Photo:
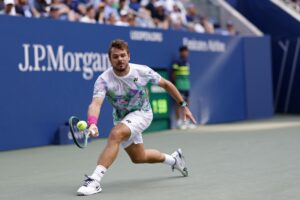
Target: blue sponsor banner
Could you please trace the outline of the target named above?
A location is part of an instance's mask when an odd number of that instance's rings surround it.
[[[247,86],[256,80],[253,76],[246,76],[246,67],[251,67],[251,65],[244,64],[251,55],[255,56],[261,40],[267,41],[261,44],[266,50],[266,59],[268,59],[269,47],[269,38],[252,38],[257,42],[255,48],[248,46],[246,52],[244,42],[245,38],[239,37],[230,37],[184,32],[162,31],[164,30],[121,27],[55,21],[44,19],[33,19],[5,16],[0,16],[0,25],[7,28],[0,29],[0,79],[1,95],[0,120],[4,123],[0,124],[2,139],[0,145],[0,150],[12,149],[54,144],[59,127],[66,123],[69,117],[74,115],[85,120],[88,106],[92,99],[93,85],[96,79],[102,72],[110,67],[107,50],[111,40],[118,38],[128,41],[131,52],[131,62],[148,65],[153,68],[170,68],[172,61],[178,54],[178,47],[183,44],[188,46],[190,50],[191,78],[192,85],[191,94],[191,108],[197,119],[202,124],[227,122],[248,119],[248,107],[272,105],[271,92],[265,91],[258,97],[267,99],[260,104],[256,98],[249,99],[249,95],[257,95],[247,92]],[[105,101],[99,121],[100,137],[107,137],[112,126],[112,107]],[[251,113],[251,117],[272,116],[272,111],[264,109],[263,113]],[[257,61],[257,67],[250,72],[259,73],[260,67],[266,63]],[[270,86],[269,79],[262,79],[260,84]],[[252,104],[246,103],[253,99],[257,101]],[[265,68],[270,69],[269,62]]]

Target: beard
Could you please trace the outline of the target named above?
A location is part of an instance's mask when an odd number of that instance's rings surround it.
[[[120,63],[122,62],[118,63],[116,64],[118,65],[114,66],[114,70],[118,72],[123,72],[127,70],[128,69],[128,65],[130,64],[126,63]]]

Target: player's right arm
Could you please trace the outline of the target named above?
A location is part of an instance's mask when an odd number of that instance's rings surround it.
[[[172,83],[175,83],[176,77],[176,69],[178,69],[178,65],[179,64],[175,63],[172,65],[171,78]]]
[[[175,101],[179,104],[182,102],[184,102],[184,100],[177,88],[176,88],[174,84],[173,84],[168,80],[165,79],[161,77],[159,81],[158,85],[163,88],[172,96]],[[197,123],[193,115],[187,106],[186,105],[182,107],[182,108],[184,112],[184,122],[187,118],[190,119],[194,124],[198,124]]]
[[[97,128],[97,123],[100,113],[101,108],[104,100],[102,97],[93,97],[92,101],[89,106],[88,109],[88,120],[89,130],[93,131],[96,133],[91,136],[96,137],[99,135],[98,126]]]

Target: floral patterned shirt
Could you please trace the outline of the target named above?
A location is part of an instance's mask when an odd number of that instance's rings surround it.
[[[118,122],[122,120],[128,113],[138,110],[148,111],[152,109],[151,108],[147,91],[147,85],[149,82],[153,84],[158,84],[161,78],[159,74],[152,69],[147,66],[129,63],[130,70],[127,75],[120,77],[115,74],[112,68],[109,68],[98,77],[95,83],[93,97],[101,97],[105,98],[106,96],[113,107],[113,114],[114,122]]]

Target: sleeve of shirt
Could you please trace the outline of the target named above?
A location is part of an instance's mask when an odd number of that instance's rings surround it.
[[[146,74],[146,76],[149,82],[153,84],[158,85],[159,82],[161,78],[161,75],[159,74],[149,67],[147,67]]]
[[[105,80],[100,76],[96,81],[94,85],[93,97],[100,97],[104,98],[106,94],[107,90],[107,84]]]

